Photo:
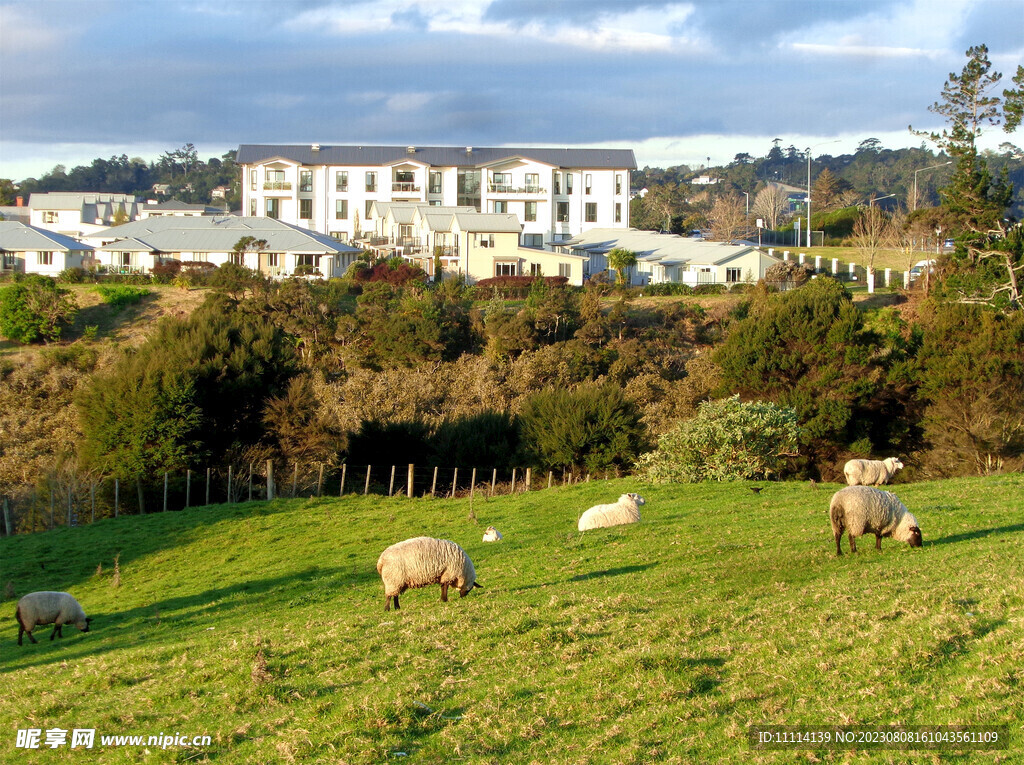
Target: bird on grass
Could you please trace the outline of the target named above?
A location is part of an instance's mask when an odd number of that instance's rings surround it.
[[[753,486],[749,487],[748,487],[754,494],[758,494],[762,491],[763,487]]]

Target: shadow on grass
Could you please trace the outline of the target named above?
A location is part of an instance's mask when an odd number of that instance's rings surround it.
[[[1024,523],[1019,523],[1006,526],[997,527],[988,529],[980,529],[973,531],[944,537],[931,541],[926,541],[926,546],[958,543],[983,538],[994,535],[1006,534],[1024,532]]]
[[[642,572],[654,567],[658,563],[651,563],[641,565],[625,566],[573,576],[567,581],[576,582],[602,577],[617,576]]]

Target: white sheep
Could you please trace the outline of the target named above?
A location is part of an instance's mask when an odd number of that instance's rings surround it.
[[[599,528],[640,522],[639,506],[644,505],[646,501],[638,494],[634,493],[622,494],[616,503],[599,505],[592,507],[583,513],[578,522],[579,532]]]
[[[856,485],[875,486],[889,483],[894,474],[905,466],[897,457],[890,457],[883,460],[874,460],[854,459],[850,460],[845,464],[844,469],[847,485],[852,486]]]
[[[485,542],[493,542],[501,540],[503,536],[494,526],[488,526],[483,536],[482,541]]]
[[[423,587],[439,583],[441,587],[441,600],[447,603],[447,590],[450,585],[457,587],[461,597],[465,597],[473,588],[483,586],[477,582],[473,563],[463,549],[453,541],[426,537],[417,537],[394,544],[383,551],[377,562],[377,569],[385,586],[385,611],[389,611],[393,599],[395,609],[399,610],[399,597],[406,589]]]
[[[876,535],[876,549],[881,551],[881,538],[885,536],[907,543],[912,547],[921,547],[923,543],[921,531],[914,516],[893,493],[865,486],[850,486],[840,490],[833,495],[830,505],[830,518],[836,544],[837,555],[842,555],[840,542],[844,529],[848,534],[851,553],[856,553],[856,538],[870,532]]]
[[[23,634],[27,634],[33,644],[38,642],[31,633],[37,625],[55,624],[50,637],[51,642],[56,636],[62,637],[62,625],[71,623],[83,632],[88,632],[92,619],[86,616],[81,606],[73,596],[64,592],[41,591],[25,595],[18,602],[15,615],[19,625],[18,644],[22,645]]]

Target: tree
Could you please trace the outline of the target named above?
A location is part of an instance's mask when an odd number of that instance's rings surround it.
[[[813,189],[813,200],[817,213],[825,212],[835,208],[838,202],[841,189],[839,180],[831,170],[826,167],[821,172],[815,181]]]
[[[659,438],[657,450],[640,457],[638,469],[645,479],[654,482],[694,483],[704,481],[720,481],[766,479],[777,476],[783,471],[786,458],[796,455],[799,430],[796,411],[770,402],[741,402],[738,394],[726,399],[701,403],[696,416],[683,422]]]
[[[617,281],[627,286],[631,283],[629,270],[637,264],[637,257],[635,252],[631,250],[623,248],[615,248],[608,253],[608,265],[615,270],[617,274]]]
[[[708,216],[710,224],[710,239],[714,241],[730,242],[749,233],[744,201],[739,195],[730,194],[717,198]]]
[[[867,275],[867,282],[869,294],[874,292],[874,259],[880,250],[890,245],[892,241],[891,223],[884,211],[871,204],[868,208],[861,210],[853,226],[852,241],[862,254]]]
[[[788,195],[779,184],[769,183],[756,194],[751,210],[755,216],[763,219],[766,229],[776,229],[780,227],[783,215],[788,206]]]
[[[36,274],[30,274],[20,281],[0,289],[0,334],[15,342],[26,344],[41,341],[48,342],[58,340],[64,328],[72,324],[78,311],[78,306],[71,292],[58,286],[52,278]]]
[[[1003,123],[1004,131],[1016,128],[1024,103],[1024,71],[1019,66],[1014,81],[1018,88],[1005,90],[1006,102],[1001,110],[1002,99],[992,93],[1003,76],[991,70],[987,46],[979,45],[967,49],[968,61],[959,75],[951,72],[940,97],[928,110],[944,117],[949,125],[940,132],[912,131],[929,139],[947,153],[956,163],[948,184],[942,191],[942,205],[955,216],[959,228],[957,248],[951,260],[951,266],[943,281],[944,293],[961,301],[983,303],[1010,310],[1022,309],[1021,278],[1024,273],[1024,256],[1008,237],[1009,226],[1003,216],[1012,199],[1012,188],[1005,172],[993,179],[985,159],[977,152],[976,141],[985,128]]]

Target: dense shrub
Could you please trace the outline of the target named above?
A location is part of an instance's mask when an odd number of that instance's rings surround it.
[[[92,289],[99,294],[104,303],[110,306],[116,314],[128,306],[139,303],[143,298],[151,293],[149,289],[120,284],[99,284]]]
[[[54,279],[36,274],[30,274],[7,286],[0,288],[0,334],[15,342],[27,344],[42,341],[53,341],[59,339],[64,328],[71,325],[78,311],[77,303],[69,290],[59,287]]]
[[[173,283],[174,279],[178,277],[182,269],[182,264],[180,260],[168,259],[155,264],[150,270],[154,282],[161,284],[168,284]]]
[[[57,278],[59,282],[66,283],[73,283],[75,284],[85,282],[87,275],[86,269],[79,267],[73,267],[71,268],[67,268],[61,271]]]
[[[699,295],[718,295],[723,294],[728,291],[728,287],[726,284],[718,283],[713,283],[711,284],[699,284],[694,289],[694,294]]]
[[[701,403],[696,415],[660,437],[656,451],[643,455],[638,464],[639,473],[647,480],[658,482],[693,483],[703,481],[723,481],[776,478],[783,470],[787,458],[795,455],[799,430],[796,413],[791,409],[768,402],[741,402],[738,395],[727,399]]]
[[[375,282],[382,282],[396,286],[412,284],[426,284],[428,278],[426,272],[420,267],[400,257],[393,257],[371,265],[361,260],[357,260],[345,275],[360,284]]]
[[[568,278],[563,276],[553,277],[518,276],[500,276],[484,279],[476,282],[475,286],[478,296],[482,299],[487,299],[496,296],[507,298],[527,298],[535,282],[540,279],[549,286],[564,286],[568,284]]]
[[[658,296],[666,296],[693,295],[694,289],[689,285],[678,283],[646,284],[642,289],[643,295]]]

